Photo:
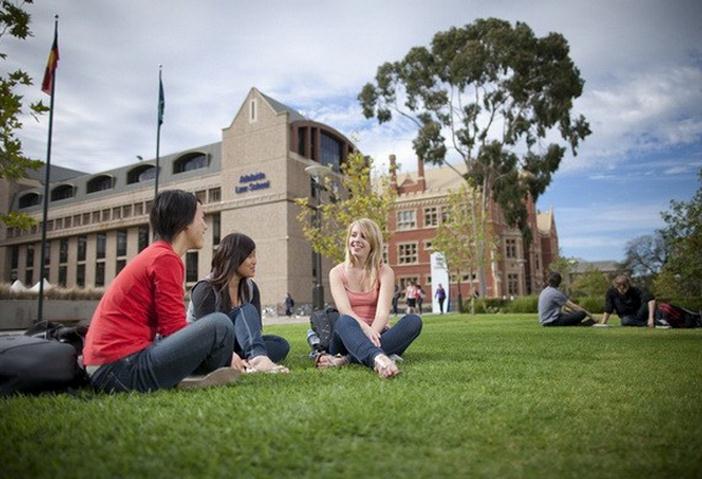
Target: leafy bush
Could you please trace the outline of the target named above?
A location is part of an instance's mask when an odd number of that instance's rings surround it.
[[[508,313],[538,313],[538,296],[521,296],[523,297],[518,297],[513,300],[506,305],[504,311]]]

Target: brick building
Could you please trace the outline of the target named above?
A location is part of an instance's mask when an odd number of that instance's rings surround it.
[[[426,293],[430,294],[432,282],[430,264],[432,242],[440,222],[446,218],[447,198],[449,191],[459,188],[465,180],[449,167],[426,169],[420,159],[415,172],[391,176],[391,186],[398,194],[394,210],[389,217],[390,240],[387,246],[387,260],[393,269],[400,285],[403,289],[409,281],[415,281],[423,287]],[[518,296],[538,293],[543,285],[544,273],[550,263],[558,254],[558,240],[553,211],[538,213],[532,200],[527,199],[528,223],[534,240],[527,246],[520,231],[507,225],[498,205],[492,203],[489,208],[489,218],[497,239],[498,250],[486,271],[486,293],[488,297]],[[467,297],[480,288],[476,273],[469,277],[466,271],[460,279],[462,296]],[[456,295],[458,286],[457,277],[451,276],[450,294]],[[390,155],[390,163],[395,164],[395,155]]]

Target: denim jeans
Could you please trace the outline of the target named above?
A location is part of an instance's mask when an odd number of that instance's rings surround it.
[[[174,387],[186,377],[194,373],[204,374],[231,364],[232,352],[234,345],[234,327],[228,317],[222,313],[212,313],[169,336],[155,342],[144,350],[98,368],[91,377],[91,383],[97,390],[105,392],[119,392],[134,391],[145,392]]]
[[[573,311],[575,312],[565,313],[561,312],[556,320],[548,323],[544,323],[543,326],[578,326],[587,315],[584,311]]]
[[[381,348],[376,347],[364,333],[359,323],[349,315],[341,315],[335,323],[329,350],[330,354],[350,354],[352,361],[361,363],[373,368],[375,356],[383,353],[389,355],[395,354],[401,355],[420,334],[422,327],[422,322],[419,316],[414,314],[409,314],[400,319],[394,326],[384,331],[380,336]]]
[[[262,324],[257,309],[250,303],[248,303],[230,310],[229,316],[234,326],[235,340],[234,351],[245,359],[249,359],[261,355],[267,355],[274,362],[281,362],[287,355],[290,348],[289,343],[283,338],[278,336],[261,334]]]
[[[644,302],[640,307],[638,311],[634,314],[630,315],[625,315],[620,318],[622,326],[627,326],[642,327],[647,326],[648,322],[648,304]]]

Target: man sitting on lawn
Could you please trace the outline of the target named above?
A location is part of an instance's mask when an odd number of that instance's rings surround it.
[[[560,273],[556,272],[550,272],[548,279],[548,286],[543,290],[539,296],[538,304],[539,322],[542,326],[591,326],[596,322],[592,319],[592,315],[583,308],[569,300],[567,296],[558,289],[562,280]]]
[[[157,240],[132,259],[111,283],[102,298],[93,316],[86,338],[84,350],[84,363],[92,384],[98,390],[107,392],[136,391],[144,392],[181,385],[185,387],[201,387],[227,383],[235,381],[243,368],[242,360],[234,353],[234,325],[225,313],[213,313],[190,325],[186,323],[183,286],[184,266],[181,257],[190,249],[202,249],[206,228],[203,209],[193,194],[178,190],[161,191],[155,199],[150,214],[150,222]],[[208,374],[181,382],[193,373]]]
[[[667,328],[671,327],[663,320],[655,321],[654,316],[656,308],[656,301],[654,297],[647,292],[631,285],[631,281],[629,277],[625,275],[619,275],[614,279],[613,284],[606,293],[604,311],[602,323],[606,324],[611,314],[615,311],[620,318],[622,326],[633,326],[640,327],[647,326],[651,328],[657,325],[662,328]]]

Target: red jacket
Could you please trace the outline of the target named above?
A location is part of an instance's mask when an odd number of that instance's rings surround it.
[[[152,344],[157,333],[165,337],[186,326],[183,283],[184,277],[184,265],[170,244],[164,241],[157,241],[145,249],[130,262],[118,275],[109,286],[93,315],[86,338],[83,354],[85,365],[98,365],[109,364],[146,348]]]

